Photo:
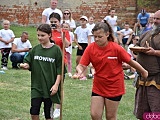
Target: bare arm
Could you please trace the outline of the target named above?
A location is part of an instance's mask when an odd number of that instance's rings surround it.
[[[74,41],[76,45],[78,45],[77,34],[74,34]]]
[[[91,44],[91,35],[89,35],[88,38],[88,45]]]
[[[80,77],[81,77],[81,76],[86,69],[88,67],[80,64],[78,64],[76,68],[77,72],[78,72],[77,76]]]
[[[5,40],[1,37],[0,36],[0,41],[4,42],[6,44],[13,42],[14,38],[14,37],[7,41]]]
[[[13,42],[11,50],[11,52],[15,53],[13,52],[27,52],[31,49],[27,48],[21,49],[17,49],[17,44],[16,46]]]
[[[145,52],[146,54],[151,55],[157,56],[160,57],[160,50],[155,50],[151,47],[149,47],[149,50]]]
[[[3,37],[0,37],[0,41],[1,41],[5,43],[7,42],[3,39],[1,38]]]
[[[42,23],[46,23],[47,19],[48,18],[44,15],[42,15]]]
[[[11,39],[6,42],[9,43],[10,43],[14,41],[14,37],[11,38]]]
[[[147,71],[137,62],[131,59],[128,64],[134,68],[139,72],[141,73],[142,77],[147,78],[148,76],[148,71]]]
[[[60,82],[62,78],[62,76],[61,75],[57,75],[56,82],[55,83],[50,90],[51,91],[51,95],[55,95],[53,94],[57,93]]]
[[[71,44],[67,39],[66,37],[64,41],[65,43],[65,47],[68,48]]]
[[[80,50],[82,50],[82,47],[78,44],[77,35],[76,33],[74,36],[74,41],[76,45],[77,45]]]
[[[140,27],[140,29],[142,29],[142,25],[140,24],[140,20],[138,18],[138,22],[137,22]]]

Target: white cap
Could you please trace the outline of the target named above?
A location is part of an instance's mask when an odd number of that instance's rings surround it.
[[[84,20],[88,21],[88,18],[85,16],[81,16],[83,17],[80,17],[80,19],[86,19]]]

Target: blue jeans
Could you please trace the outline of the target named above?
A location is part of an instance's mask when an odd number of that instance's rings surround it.
[[[11,54],[10,59],[12,63],[12,68],[18,68],[17,65],[19,63],[23,63],[23,60],[25,55],[22,55],[18,53],[12,53],[12,56]]]

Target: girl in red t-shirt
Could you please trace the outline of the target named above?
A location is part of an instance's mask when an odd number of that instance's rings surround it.
[[[119,102],[120,102],[122,96],[125,92],[124,79],[124,75],[122,66],[122,62],[125,62],[139,71],[142,75],[142,77],[147,77],[148,73],[140,64],[135,61],[131,59],[130,55],[128,54],[126,50],[116,43],[114,41],[113,33],[111,28],[108,23],[97,23],[93,29],[92,31],[94,36],[95,42],[90,44],[86,49],[83,54],[79,64],[76,68],[78,72],[79,78],[83,72],[91,62],[93,66],[95,69],[92,92],[91,105],[91,115],[92,119],[97,120],[101,120],[104,108],[106,109],[106,119],[109,120],[111,119],[116,120]]]
[[[71,45],[70,40],[70,38],[69,31],[66,30],[61,28],[61,23],[60,25],[61,19],[61,18],[59,14],[58,13],[54,13],[54,12],[50,15],[49,19],[51,24],[52,30],[52,38],[51,38],[55,43],[57,45],[61,48],[62,51],[63,47],[63,44],[65,44],[65,48],[69,47]],[[67,64],[66,51],[64,51],[65,53],[65,64]],[[63,33],[65,33],[65,38],[63,42],[63,39]]]

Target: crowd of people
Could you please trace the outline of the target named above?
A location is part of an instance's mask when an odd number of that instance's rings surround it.
[[[61,74],[67,75],[72,79],[87,80],[88,77],[93,79],[93,86],[91,96],[91,116],[92,120],[97,120],[102,119],[104,108],[106,109],[105,115],[107,120],[116,120],[119,103],[122,97],[125,93],[124,79],[134,79],[136,75],[138,75],[135,99],[135,106],[134,113],[137,118],[142,120],[144,116],[142,115],[147,112],[160,112],[160,43],[160,9],[154,13],[147,13],[143,8],[139,14],[138,14],[136,22],[133,29],[131,28],[129,23],[125,22],[123,27],[120,29],[117,22],[118,18],[116,15],[116,9],[110,8],[109,13],[101,22],[95,23],[93,16],[85,16],[83,15],[79,18],[80,26],[76,26],[76,22],[72,17],[72,12],[68,9],[62,11],[57,8],[58,0],[50,0],[50,7],[45,9],[42,13],[42,24],[37,27],[37,37],[39,41],[39,44],[33,48],[29,40],[29,35],[27,31],[23,31],[20,38],[15,38],[14,32],[10,28],[10,23],[8,20],[4,20],[2,26],[4,27],[0,31],[0,47],[2,55],[1,62],[1,70],[8,70],[7,66],[9,56],[12,63],[12,68],[15,69],[23,68],[31,71],[31,105],[30,112],[32,120],[38,120],[41,104],[44,101],[44,115],[47,120],[51,120],[60,116],[60,103],[61,99],[60,92],[61,91],[60,82],[66,78]],[[76,61],[76,69],[73,71],[72,64],[72,54],[73,42],[77,46]],[[136,46],[147,48],[147,50],[136,52],[133,51],[129,48]],[[64,53],[64,59],[62,58]]]

